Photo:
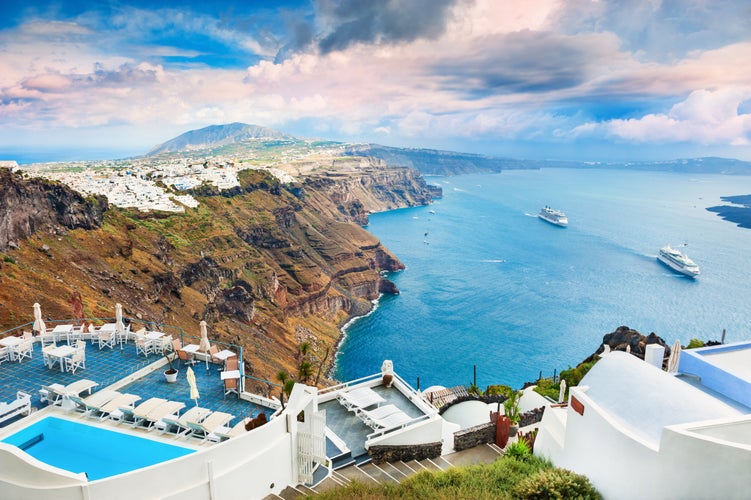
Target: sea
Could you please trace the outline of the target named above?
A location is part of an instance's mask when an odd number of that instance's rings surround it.
[[[751,232],[705,209],[723,203],[721,196],[751,194],[751,177],[702,174],[586,169],[543,169],[539,170],[510,170],[497,174],[427,177],[428,182],[443,187],[443,198],[428,206],[395,210],[371,215],[368,229],[405,264],[406,270],[388,274],[401,294],[381,296],[371,314],[354,320],[343,329],[345,336],[338,353],[333,375],[344,382],[379,372],[383,360],[392,359],[396,373],[414,387],[505,384],[519,389],[523,384],[576,365],[599,348],[603,337],[623,324],[646,335],[653,331],[671,345],[677,339],[685,346],[692,338],[720,341],[725,330],[726,342],[751,340]],[[679,248],[701,267],[701,275],[695,280],[674,272],[656,260],[658,250],[667,243]],[[564,229],[538,219],[537,212],[545,205],[566,212],[570,225]]]

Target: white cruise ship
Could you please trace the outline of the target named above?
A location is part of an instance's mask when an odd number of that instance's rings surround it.
[[[697,277],[700,273],[700,267],[692,260],[678,250],[673,248],[669,245],[667,245],[660,249],[657,259],[674,270],[690,277]]]
[[[550,223],[558,226],[565,227],[568,225],[568,219],[566,215],[562,212],[551,208],[546,206],[541,209],[538,215],[539,218]]]

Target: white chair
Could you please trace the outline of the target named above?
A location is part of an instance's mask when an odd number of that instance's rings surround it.
[[[123,332],[118,332],[116,335],[116,342],[122,346],[123,343],[127,343],[130,338],[131,332],[131,325],[129,324],[124,327],[122,331]]]
[[[154,346],[153,341],[149,339],[142,334],[136,333],[136,338],[135,342],[137,355],[144,354],[142,355],[147,356],[154,352]]]
[[[33,339],[25,339],[19,344],[14,348],[15,356],[16,360],[20,362],[25,358],[31,359],[33,355]]]
[[[53,363],[54,365],[54,360],[50,357],[49,352],[57,348],[57,344],[53,343],[42,347],[42,353],[44,365],[52,369]]]
[[[116,342],[116,332],[110,331],[104,331],[99,333],[98,338],[98,344],[100,351],[104,347],[108,347],[111,349],[113,348]]]
[[[45,331],[40,334],[40,341],[41,345],[43,348],[51,344],[54,345],[55,343],[55,334],[51,331]]]
[[[8,347],[2,347],[4,348],[0,348],[0,364],[5,361],[8,361],[10,358],[10,351]]]
[[[70,358],[65,358],[65,370],[71,373],[75,374],[75,371],[80,368],[85,369],[85,344],[84,349],[78,348],[76,350]]]

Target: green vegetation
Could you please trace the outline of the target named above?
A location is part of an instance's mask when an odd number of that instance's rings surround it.
[[[686,347],[686,349],[692,349],[704,347],[707,346],[705,342],[695,338],[692,338],[689,343]]]
[[[318,499],[386,499],[390,498],[409,499],[455,499],[459,498],[476,499],[529,499],[602,498],[585,477],[563,469],[555,469],[550,462],[530,455],[522,457],[504,457],[491,464],[457,467],[441,472],[424,471],[398,484],[374,485],[354,482],[346,487],[334,489],[317,495]]]
[[[559,381],[555,382],[550,378],[541,379],[537,381],[535,391],[542,395],[557,401],[560,390],[560,380],[565,380],[568,388],[578,385],[587,372],[595,365],[596,361],[592,361],[585,363],[581,363],[574,368],[569,367],[567,370],[562,370],[560,374]]]

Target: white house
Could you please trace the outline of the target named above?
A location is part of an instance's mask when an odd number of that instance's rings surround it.
[[[535,454],[550,458],[555,465],[586,475],[606,498],[625,499],[748,498],[751,493],[751,355],[751,342],[682,351],[677,374],[670,374],[629,354],[615,351],[603,357],[582,380],[579,386],[570,388],[569,406],[546,408],[535,445]]]

